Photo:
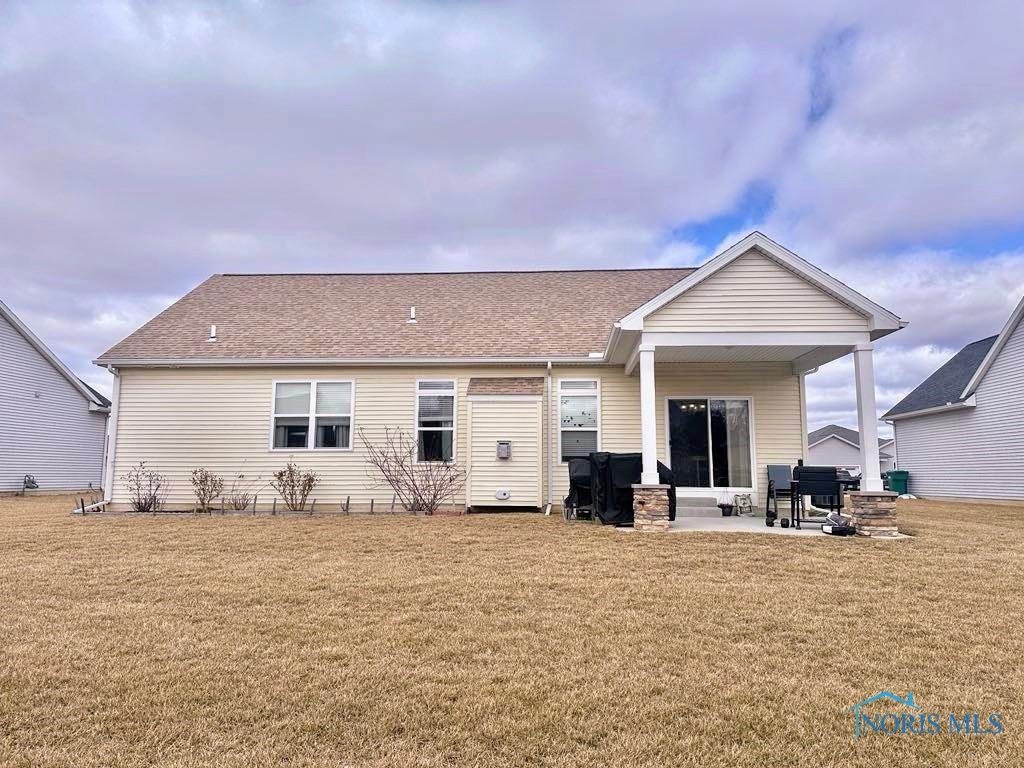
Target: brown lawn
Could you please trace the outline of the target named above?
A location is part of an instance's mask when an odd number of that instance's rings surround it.
[[[901,525],[916,537],[900,542],[714,534],[640,535],[527,514],[458,518],[70,517],[68,498],[0,499],[0,764],[16,766],[255,766],[535,766],[849,766],[1019,765],[1024,751],[1024,508],[901,502]],[[1007,727],[1004,736],[872,736],[855,741],[848,706],[876,691],[912,692],[928,712],[999,711]]]

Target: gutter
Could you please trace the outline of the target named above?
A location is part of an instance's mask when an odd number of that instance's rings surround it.
[[[109,364],[106,369],[114,376],[110,414],[107,419],[106,452],[102,478],[103,500],[102,504],[110,503],[112,497],[112,491],[115,467],[115,461],[119,412],[121,379],[119,369]]]
[[[169,368],[188,367],[275,367],[298,366],[306,367],[323,366],[407,366],[430,365],[518,365],[531,366],[551,364],[603,365],[609,363],[604,355],[598,357],[583,356],[547,357],[400,357],[298,358],[294,357],[262,358],[231,357],[219,358],[99,358],[92,362],[100,367],[165,367]]]
[[[976,397],[973,395],[960,402],[950,402],[943,405],[902,413],[883,416],[882,420],[889,422],[927,415],[963,409],[976,407]]]

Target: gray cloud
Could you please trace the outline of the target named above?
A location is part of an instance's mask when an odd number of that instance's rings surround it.
[[[709,244],[670,240],[677,227],[728,212],[754,182],[775,188],[774,205],[760,224],[770,234],[913,322],[879,347],[879,405],[887,407],[963,343],[996,331],[1024,287],[1024,248],[972,259],[927,245],[966,228],[1013,226],[1021,222],[1024,107],[1017,91],[1024,62],[1014,37],[1023,11],[1014,4],[795,2],[784,5],[720,3],[709,9],[664,2],[521,2],[316,3],[108,2],[86,5],[17,1],[0,6],[0,263],[3,298],[90,383],[105,388],[105,376],[87,361],[214,271],[465,269],[693,264],[706,258]],[[850,364],[841,361],[810,378],[811,424],[854,419]]]

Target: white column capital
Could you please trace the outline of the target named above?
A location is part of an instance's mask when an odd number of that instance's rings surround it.
[[[854,345],[853,350],[855,353],[862,352],[872,352],[874,348],[873,342],[865,342]]]

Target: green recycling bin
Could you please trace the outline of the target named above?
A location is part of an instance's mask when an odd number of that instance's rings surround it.
[[[909,472],[902,470],[890,470],[887,475],[890,491],[902,495],[908,493],[909,479]]]

